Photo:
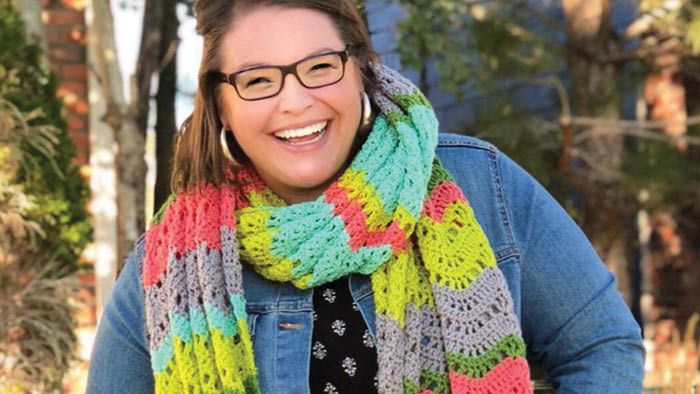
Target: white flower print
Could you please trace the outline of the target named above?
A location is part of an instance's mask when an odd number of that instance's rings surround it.
[[[366,329],[362,337],[364,346],[365,346],[369,348],[373,348],[374,346],[374,341],[370,334],[368,330]]]
[[[330,288],[326,288],[323,292],[322,295],[325,300],[330,303],[334,303],[334,302],[336,298],[336,294],[334,290]]]
[[[344,370],[348,375],[352,377],[355,375],[356,369],[356,363],[354,359],[350,357],[346,357],[342,362],[342,366]]]
[[[338,394],[336,387],[329,382],[327,382],[325,387],[324,389],[324,393],[331,394]]]
[[[343,336],[345,332],[346,326],[345,322],[341,320],[336,320],[332,323],[331,327],[336,334],[340,336]]]
[[[325,358],[327,354],[327,352],[325,346],[321,343],[317,341],[316,341],[313,346],[312,351],[313,356],[317,359],[321,360]]]
[[[359,311],[358,304],[354,302],[352,304],[352,309],[356,311]]]
[[[318,318],[317,312],[316,311],[312,311],[312,316],[314,321],[316,321]]]

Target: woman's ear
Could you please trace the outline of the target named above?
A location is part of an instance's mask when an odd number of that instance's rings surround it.
[[[364,83],[364,74],[358,62],[353,59],[352,66],[355,70],[355,75],[359,76],[358,77],[357,79],[358,84],[358,88],[361,92],[365,90]]]
[[[230,130],[232,126],[231,121],[231,113],[230,115],[231,101],[235,98],[231,95],[235,93],[233,87],[227,84],[220,84],[215,91],[216,98],[217,112],[219,119],[222,124],[226,129]]]

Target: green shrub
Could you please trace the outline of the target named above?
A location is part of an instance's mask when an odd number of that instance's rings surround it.
[[[61,112],[62,103],[56,96],[56,78],[42,66],[40,47],[26,43],[23,23],[8,0],[0,0],[0,392],[60,392],[62,378],[70,360],[74,344],[72,312],[69,300],[77,288],[76,275],[80,267],[79,256],[92,235],[85,206],[89,191],[72,160],[74,153]]]
[[[18,15],[12,8],[9,0],[0,0],[0,75],[0,90],[2,97],[16,106],[19,111],[26,113],[41,108],[43,114],[30,120],[30,125],[51,125],[57,128],[53,155],[48,157],[35,147],[23,141],[18,148],[25,152],[23,164],[17,174],[16,180],[24,185],[26,193],[36,197],[36,207],[30,215],[41,227],[46,235],[43,244],[43,248],[54,252],[61,267],[78,268],[78,257],[92,235],[85,207],[89,191],[77,168],[72,162],[75,152],[68,135],[65,121],[61,118],[62,101],[56,97],[57,78],[41,65],[42,52],[38,46],[26,43],[24,25]]]

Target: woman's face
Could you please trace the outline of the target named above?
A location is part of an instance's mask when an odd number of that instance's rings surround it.
[[[219,113],[225,127],[233,132],[237,141],[267,185],[289,203],[312,200],[319,196],[344,169],[360,122],[362,82],[360,71],[355,59],[352,55],[346,63],[344,77],[336,84],[314,89],[305,88],[293,74],[286,75],[283,88],[278,95],[257,101],[242,100],[231,85],[222,83],[219,93]],[[260,65],[288,65],[315,54],[346,49],[331,19],[321,12],[306,9],[263,7],[236,19],[231,29],[224,37],[221,49],[222,72],[229,74]],[[312,133],[306,136],[293,138],[283,137]]]

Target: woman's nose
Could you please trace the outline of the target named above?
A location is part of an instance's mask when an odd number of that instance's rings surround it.
[[[285,76],[284,86],[279,94],[279,109],[283,112],[285,112],[297,114],[302,112],[312,105],[314,99],[308,88],[304,87],[292,73]]]

